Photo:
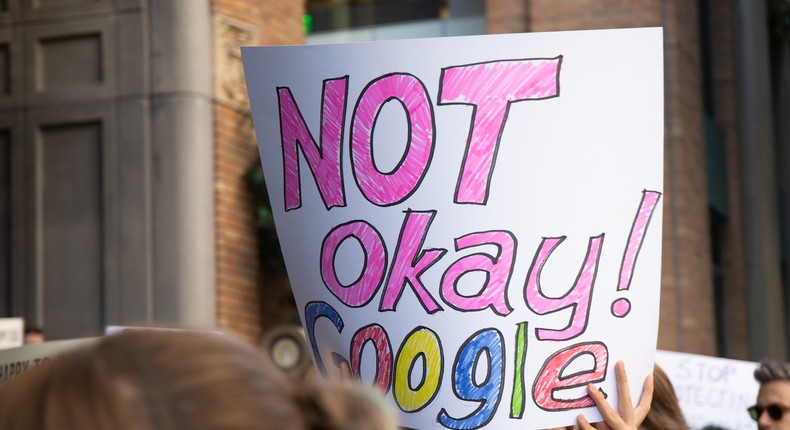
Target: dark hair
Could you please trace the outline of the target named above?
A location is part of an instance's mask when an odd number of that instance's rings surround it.
[[[790,364],[771,360],[769,359],[763,359],[760,363],[758,367],[754,372],[754,377],[761,385],[773,381],[790,381]]]

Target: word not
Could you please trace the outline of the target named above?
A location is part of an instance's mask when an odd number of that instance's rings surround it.
[[[447,429],[475,429],[485,426],[494,416],[502,399],[505,386],[505,369],[507,357],[514,356],[514,379],[511,391],[510,419],[522,419],[527,392],[524,369],[527,353],[527,322],[519,323],[515,343],[515,354],[507,354],[503,334],[495,328],[484,328],[471,335],[460,347],[454,359],[451,373],[453,392],[458,399],[478,403],[477,409],[465,416],[457,417],[447,408],[442,408],[435,419]],[[350,348],[350,368],[355,378],[360,376],[363,351],[367,343],[375,348],[375,385],[385,392],[391,391],[396,404],[405,413],[416,413],[428,407],[436,397],[448,362],[440,337],[428,327],[418,326],[408,334],[395,352],[386,329],[374,323],[358,329],[352,337]],[[548,411],[560,411],[594,406],[594,401],[585,393],[582,397],[564,399],[556,396],[556,392],[585,386],[589,383],[599,383],[605,379],[609,356],[607,346],[601,342],[582,342],[562,349],[546,359],[530,390],[532,399],[539,408]],[[308,302],[305,308],[306,331],[319,370],[326,375],[326,367],[320,354],[315,333],[316,322],[322,318],[328,319],[341,334],[346,325],[339,313],[328,302]],[[568,366],[582,356],[592,357],[592,365],[572,374],[563,373]],[[418,383],[411,384],[419,362],[421,366]],[[486,369],[487,375],[479,380],[478,368]],[[334,353],[336,361],[349,362],[344,356]]]
[[[404,201],[418,188],[430,165],[434,150],[436,128],[432,102],[425,85],[418,77],[405,73],[390,73],[374,79],[361,91],[353,111],[349,143],[353,176],[358,188],[367,200],[377,206],[391,206]],[[438,105],[468,105],[473,107],[470,131],[453,201],[460,204],[486,204],[501,136],[506,123],[510,105],[515,102],[559,97],[559,74],[562,56],[551,58],[511,59],[442,68],[439,84]],[[301,179],[298,152],[300,148],[312,173],[326,209],[346,206],[341,157],[348,95],[348,76],[324,80],[322,96],[319,146],[311,133],[289,87],[277,87],[283,162],[285,211],[301,208]],[[404,108],[407,117],[408,143],[400,162],[389,173],[378,170],[373,157],[373,133],[378,115],[384,105],[395,100]]]

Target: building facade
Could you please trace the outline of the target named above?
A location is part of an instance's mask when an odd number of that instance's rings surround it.
[[[245,176],[258,157],[247,101],[238,46],[245,45],[300,44],[468,34],[657,26],[665,29],[665,160],[663,266],[659,348],[745,359],[788,358],[786,310],[790,307],[785,251],[790,227],[790,170],[781,167],[790,164],[790,45],[787,1],[712,0],[442,0],[247,0],[102,0],[63,2],[8,0],[0,13],[0,79],[0,231],[0,315],[21,316],[45,328],[53,338],[95,335],[107,324],[172,324],[222,327],[257,341],[269,326],[295,318],[286,278],[262,264],[255,219],[254,192]]]
[[[301,43],[303,10],[289,1],[97,0],[65,2],[12,0],[0,3],[0,51],[3,88],[0,103],[0,316],[23,316],[29,324],[43,326],[49,340],[102,334],[105,326],[146,324],[228,328],[256,340],[265,327],[251,194],[243,179],[244,170],[258,158],[241,75],[239,44]]]

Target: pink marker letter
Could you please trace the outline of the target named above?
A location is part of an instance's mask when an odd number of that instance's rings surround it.
[[[551,313],[571,307],[572,311],[571,320],[567,326],[559,330],[540,328],[536,329],[536,337],[540,340],[566,340],[571,339],[583,333],[586,329],[593,286],[595,281],[604,234],[590,238],[585,259],[573,285],[567,293],[561,297],[551,298],[543,295],[540,285],[540,278],[543,267],[550,255],[560,243],[564,241],[566,237],[544,238],[535,256],[528,273],[525,288],[526,302],[530,309],[540,315]]]
[[[446,249],[433,249],[423,250],[422,246],[429,227],[437,211],[415,212],[407,211],[391,266],[390,273],[382,298],[379,311],[394,311],[407,282],[411,286],[424,309],[430,314],[443,310],[422,283],[420,276],[441,258],[446,253]]]
[[[368,200],[377,206],[388,206],[402,202],[413,193],[425,175],[433,153],[435,132],[433,108],[426,89],[420,80],[410,74],[390,74],[378,78],[371,82],[362,92],[354,110],[351,128],[351,140],[352,170],[359,189]],[[405,153],[397,166],[390,173],[381,172],[375,164],[373,156],[373,132],[378,115],[384,104],[397,99],[406,111],[408,123],[407,128],[409,135]]]
[[[485,245],[494,245],[498,250],[497,254],[493,256],[483,253],[473,254],[459,258],[445,271],[441,281],[441,296],[447,304],[455,309],[463,311],[473,311],[482,310],[489,307],[498,315],[507,316],[512,310],[507,300],[507,288],[512,272],[515,256],[516,240],[510,232],[504,231],[490,231],[469,234],[456,239],[456,251],[471,247]],[[486,276],[484,284],[477,294],[472,296],[465,296],[458,293],[457,289],[457,283],[464,275],[476,271],[484,272]]]
[[[439,105],[462,104],[474,106],[472,117],[472,125],[454,200],[457,203],[486,204],[500,139],[506,122],[510,104],[518,101],[547,99],[559,96],[559,73],[562,56],[553,58],[543,58],[499,61],[448,67],[443,69],[440,80]]]
[[[383,280],[387,258],[387,251],[379,232],[366,221],[352,221],[337,226],[325,237],[321,247],[320,272],[325,285],[337,298],[350,307],[361,307],[369,302],[380,286]],[[335,269],[335,256],[340,245],[348,238],[356,239],[364,252],[364,268],[359,277],[350,285],[343,285],[338,278]]]
[[[305,122],[289,88],[277,87],[280,119],[281,141],[283,155],[285,204],[286,211],[301,207],[301,185],[297,147],[301,149],[313,174],[326,208],[346,205],[344,187],[342,180],[341,149],[345,116],[348,76],[324,81],[322,101],[320,148],[316,143]]]

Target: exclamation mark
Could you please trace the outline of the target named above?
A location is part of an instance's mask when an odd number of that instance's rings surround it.
[[[652,217],[655,208],[661,196],[660,192],[647,190],[643,190],[643,196],[629,235],[621,265],[618,285],[617,290],[620,291],[629,289],[633,275],[634,269],[639,252],[643,243],[646,231]],[[625,317],[631,310],[631,304],[629,300],[625,298],[619,298],[612,303],[611,311],[614,316],[621,318]]]

